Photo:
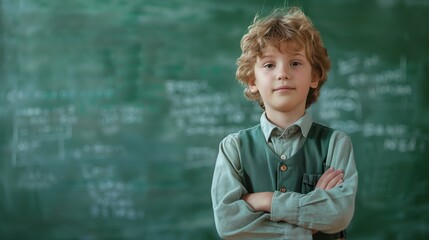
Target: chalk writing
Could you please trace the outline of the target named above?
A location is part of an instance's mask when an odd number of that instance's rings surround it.
[[[408,133],[409,131],[408,126],[403,124],[392,124],[372,123],[364,123],[362,127],[362,133],[364,137],[381,136],[402,136]]]
[[[29,164],[32,160],[30,159],[37,159],[37,155],[33,155],[32,152],[38,151],[42,146],[45,147],[48,142],[52,143],[56,146],[59,159],[64,159],[65,153],[64,141],[72,137],[72,127],[78,120],[75,107],[71,105],[67,106],[57,106],[52,108],[44,107],[31,107],[18,109],[15,111],[13,125],[12,165],[18,165]]]
[[[362,108],[361,99],[359,94],[357,90],[352,89],[334,88],[327,88],[324,89],[320,98],[319,109],[319,114],[321,118],[325,120],[336,119],[340,119],[345,112],[352,113],[355,119],[360,119],[362,114]]]
[[[216,136],[224,136],[232,131],[235,131],[243,127],[247,119],[255,119],[254,114],[250,108],[244,108],[232,100],[231,96],[226,93],[218,92],[213,90],[206,81],[178,80],[168,80],[165,85],[167,93],[171,106],[169,114],[176,126],[188,136],[197,136],[201,135]]]
[[[331,120],[333,121],[329,121],[329,126],[335,129],[338,129],[350,134],[359,133],[362,131],[362,125],[358,122],[354,120]]]
[[[35,101],[51,101],[62,100],[91,99],[109,99],[115,96],[115,90],[108,88],[96,88],[94,89],[60,89],[48,90],[44,89],[30,90],[15,89],[8,92],[6,97],[9,102]]]
[[[392,137],[386,138],[385,137],[383,146],[386,151],[395,151],[403,153],[410,152],[423,152],[426,150],[427,140],[420,138],[416,136],[407,136],[405,137]]]
[[[352,88],[363,88],[368,89],[369,96],[373,98],[379,97],[383,95],[398,96],[410,96],[414,91],[407,81],[407,76],[406,72],[407,64],[407,60],[405,56],[400,58],[398,67],[393,69],[382,69],[382,62],[377,55],[374,55],[369,57],[363,58],[353,57],[349,59],[339,59],[337,63],[337,70],[339,75],[346,77],[348,85]],[[363,68],[366,71],[362,71]]]
[[[376,54],[366,56],[354,56],[347,58],[339,58],[335,64],[336,68],[334,70],[340,76],[340,80],[346,82],[346,87],[325,87],[322,91],[317,112],[318,116],[322,121],[326,121],[331,127],[342,130],[350,134],[357,134],[368,140],[368,144],[376,145],[381,149],[387,152],[396,152],[400,153],[415,152],[421,152],[425,151],[427,143],[426,135],[416,134],[422,130],[414,128],[400,120],[396,123],[394,118],[390,119],[389,123],[375,122],[370,119],[366,119],[363,113],[368,113],[371,105],[368,101],[370,97],[375,104],[386,102],[386,96],[401,97],[407,105],[397,105],[377,109],[377,113],[385,114],[388,112],[395,111],[395,115],[401,114],[401,111],[409,111],[408,105],[414,92],[413,86],[407,80],[407,58],[404,56],[399,58],[397,67],[385,67],[386,65],[381,57]]]
[[[100,109],[99,114],[99,118],[98,123],[99,121],[101,127],[104,134],[109,135],[117,134],[121,130],[121,126],[135,124],[139,124],[143,123],[144,119],[144,112],[143,107],[139,106],[116,105],[118,106],[111,106]]]
[[[111,166],[103,167],[99,166],[91,167],[87,166],[82,168],[82,175],[87,182],[86,186],[87,186],[88,193],[92,201],[89,211],[90,215],[95,218],[106,218],[127,219],[132,220],[144,217],[144,213],[135,208],[135,204],[130,193],[130,186],[122,181],[117,179],[115,168]]]
[[[354,120],[332,120],[328,124],[335,129],[339,129],[351,134],[359,134],[363,137],[369,139],[370,144],[375,144],[375,138],[381,139],[382,143],[380,147],[386,151],[394,151],[403,153],[408,152],[424,152],[428,143],[427,136],[420,134],[421,130],[417,129],[410,129],[410,126],[403,124],[395,124],[373,123],[369,122],[365,123],[360,123]]]
[[[213,166],[215,160],[217,155],[217,148],[201,147],[190,147],[186,149],[186,167],[189,168],[195,168],[207,166]]]
[[[112,145],[97,143],[93,143],[95,144],[82,145],[84,146],[78,147],[72,151],[72,156],[76,159],[83,159],[87,158],[94,159],[105,159],[111,157],[117,156],[122,152],[124,151],[124,147],[120,145]]]

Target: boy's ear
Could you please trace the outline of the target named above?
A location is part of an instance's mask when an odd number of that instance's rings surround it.
[[[313,73],[312,75],[312,79],[310,85],[310,87],[314,89],[318,87],[319,81],[320,80],[318,75]]]
[[[254,80],[253,80],[248,83],[248,87],[250,91],[250,92],[255,93],[259,92],[258,91],[258,89],[256,85]]]

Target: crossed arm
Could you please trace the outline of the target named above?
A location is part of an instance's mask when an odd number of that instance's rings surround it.
[[[251,207],[256,211],[271,212],[271,207],[273,192],[259,192],[255,193],[245,194],[241,199],[245,201]],[[321,177],[317,183],[316,188],[324,190],[329,190],[337,186],[343,182],[343,170],[336,170],[330,167]],[[317,230],[312,230],[312,235],[318,232]]]
[[[241,199],[245,201],[248,205],[254,209],[252,210],[258,211],[271,212],[271,207],[273,192],[259,192],[255,193],[245,194]],[[316,188],[324,190],[329,190],[337,186],[343,182],[343,170],[336,170],[330,167],[321,177],[317,183]]]
[[[225,139],[221,144],[213,178],[212,191],[212,197],[215,221],[218,232],[224,238],[232,237],[236,239],[242,238],[247,239],[251,236],[270,238],[274,236],[295,238],[305,236],[310,239],[315,230],[330,233],[335,233],[346,228],[352,217],[354,209],[354,202],[357,186],[357,172],[355,167],[351,144],[349,139],[338,133],[333,138],[330,148],[338,150],[328,153],[329,165],[339,170],[328,169],[322,176],[315,186],[315,190],[307,194],[291,192],[282,193],[278,192],[266,192],[249,194],[242,184],[240,178],[241,170],[237,148],[237,137],[233,135]]]

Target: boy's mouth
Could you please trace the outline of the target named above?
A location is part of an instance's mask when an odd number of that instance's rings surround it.
[[[274,91],[286,91],[293,90],[296,88],[289,86],[281,86],[276,88],[275,87]]]

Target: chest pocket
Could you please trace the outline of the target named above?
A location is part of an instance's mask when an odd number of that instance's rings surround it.
[[[316,173],[308,174],[310,173],[304,173],[303,176],[301,189],[301,193],[305,194],[314,190],[318,182],[323,174],[326,170],[328,168],[326,163],[324,162],[323,161],[322,168],[323,169],[315,170]],[[320,174],[320,170],[322,171]]]
[[[304,173],[303,176],[302,184],[301,189],[301,193],[305,194],[314,190],[318,182],[322,175],[323,174],[308,174]]]

